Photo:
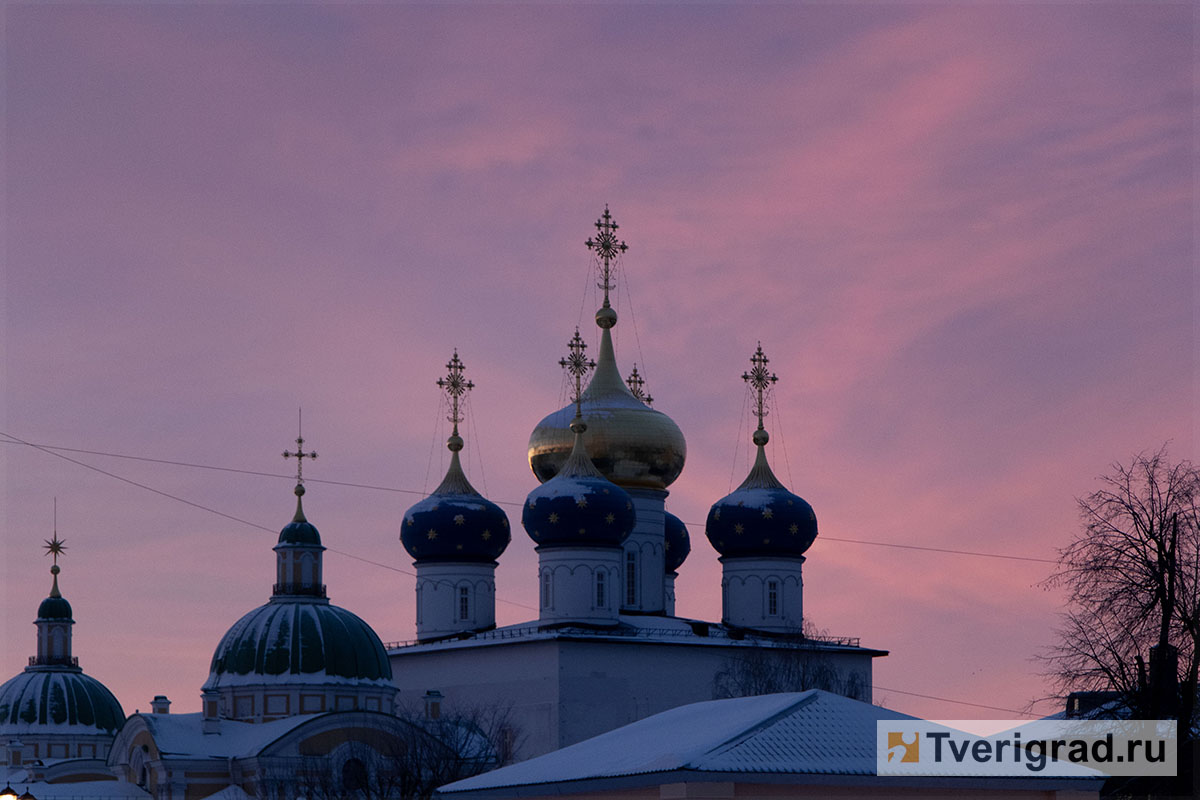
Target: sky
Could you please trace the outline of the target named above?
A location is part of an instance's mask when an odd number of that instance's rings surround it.
[[[1076,503],[1114,463],[1167,443],[1173,459],[1196,459],[1194,12],[1188,4],[328,5],[5,4],[1,456],[3,581],[0,678],[16,674],[35,651],[34,614],[51,581],[41,544],[55,532],[68,544],[59,584],[75,610],[75,654],[131,713],[165,693],[176,711],[196,711],[212,652],[227,627],[270,595],[276,532],[291,519],[297,413],[317,461],[305,467],[307,515],[323,535],[328,593],[391,642],[415,637],[413,565],[397,539],[403,511],[438,483],[447,463],[445,406],[435,382],[456,347],[471,380],[464,464],[474,485],[509,512],[515,535],[497,570],[500,625],[536,616],[536,553],[519,525],[519,503],[537,485],[525,459],[529,431],[566,401],[559,360],[577,324],[595,347],[596,266],[584,242],[607,204],[627,245],[615,292],[617,361],[625,374],[636,364],[656,402],[684,431],[689,455],[666,506],[689,524],[693,549],[678,578],[678,614],[708,620],[720,617],[720,565],[702,530],[707,510],[747,474],[752,425],[741,375],[760,340],[775,373],[768,454],[781,480],[815,507],[821,532],[805,563],[805,614],[818,628],[891,653],[875,662],[875,702],[929,718],[993,718],[1050,693],[1037,658],[1053,642],[1064,595],[1043,585],[1059,549],[1080,532]],[[1016,556],[1023,560],[945,553],[915,547]]]

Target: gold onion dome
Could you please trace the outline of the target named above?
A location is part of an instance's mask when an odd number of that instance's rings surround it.
[[[588,239],[588,247],[596,250],[601,263],[605,304],[596,312],[596,323],[601,329],[601,343],[594,372],[581,398],[582,417],[587,427],[582,439],[592,462],[603,476],[623,488],[665,489],[679,476],[685,463],[686,445],[682,432],[670,417],[651,408],[625,384],[617,367],[611,332],[617,321],[617,315],[609,301],[611,261],[627,248],[612,235],[617,228],[606,207],[603,218],[595,224],[599,232],[595,240]],[[559,473],[575,445],[571,425],[576,409],[573,402],[543,418],[531,433],[528,450],[529,463],[537,479],[544,483]]]

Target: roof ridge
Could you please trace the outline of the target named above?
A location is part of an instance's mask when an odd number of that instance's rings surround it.
[[[735,748],[767,728],[771,727],[781,719],[802,707],[817,701],[821,690],[809,689],[800,693],[800,697],[782,709],[764,719],[758,721],[748,728],[730,737],[724,741],[710,748],[701,754],[702,758],[722,755]],[[693,763],[686,766],[695,768]],[[692,763],[697,759],[689,759]]]

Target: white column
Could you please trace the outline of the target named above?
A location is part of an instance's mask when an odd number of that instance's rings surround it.
[[[417,600],[419,610],[417,624],[418,639],[423,640],[452,635],[460,632],[484,630],[495,626],[495,562],[483,563],[448,562],[417,562]]]
[[[620,547],[538,546],[537,550],[539,557],[539,618],[542,623],[576,622],[588,624],[613,625],[617,624],[621,598],[619,593],[622,574],[623,551]]]
[[[622,546],[626,554],[622,561],[621,610],[644,613],[664,613],[666,607],[662,577],[665,571],[665,552],[664,521],[665,501],[669,492],[662,490],[632,488],[625,490],[632,496],[636,517],[635,527]],[[629,556],[632,552],[636,575],[633,597],[629,597],[628,577],[624,572],[630,563]]]
[[[728,625],[765,631],[798,633],[802,631],[803,615],[803,595],[802,568],[804,556],[794,557],[755,557],[721,558],[723,569],[722,585],[724,622]]]

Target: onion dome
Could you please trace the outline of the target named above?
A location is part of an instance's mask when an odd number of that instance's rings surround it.
[[[402,521],[401,540],[408,553],[419,562],[445,561],[493,563],[503,552],[512,538],[507,514],[495,504],[487,500],[471,485],[462,469],[459,454],[465,444],[458,432],[458,423],[462,421],[459,405],[462,396],[475,385],[463,379],[464,366],[456,352],[448,364],[449,376],[438,381],[449,397],[452,409],[450,419],[454,429],[446,444],[451,454],[450,465],[443,480],[433,493],[407,510]]]
[[[80,671],[78,667],[59,666],[55,667],[30,667],[0,686],[0,735],[13,736],[22,734],[64,732],[64,726],[72,726],[70,733],[102,733],[115,734],[125,720],[125,715],[119,702],[102,683]]]
[[[599,234],[587,242],[589,248],[595,250],[601,262],[604,302],[595,319],[601,330],[601,343],[595,371],[581,399],[581,413],[587,425],[584,442],[594,464],[604,477],[625,488],[665,489],[680,475],[686,458],[686,443],[678,425],[666,415],[651,408],[630,390],[622,379],[616,363],[611,330],[616,325],[617,315],[609,301],[612,261],[628,247],[615,238],[616,225],[606,207],[603,217],[596,224]],[[576,411],[573,403],[545,417],[531,433],[528,448],[529,464],[539,481],[546,482],[558,474],[575,446],[571,426]]]
[[[619,546],[633,529],[636,519],[631,498],[627,492],[606,478],[591,464],[581,431],[575,435],[575,445],[567,460],[557,474],[529,494],[522,513],[522,523],[531,538],[541,546],[572,545]]]
[[[680,518],[669,512],[664,512],[665,542],[665,573],[675,573],[690,553],[690,538],[685,524]]]
[[[577,330],[569,346],[571,354],[560,362],[574,379],[574,404],[576,415],[570,426],[574,441],[570,454],[555,475],[533,490],[528,496],[522,512],[522,523],[531,538],[540,546],[578,545],[618,546],[626,539],[636,523],[636,516],[630,494],[608,479],[595,467],[584,442],[587,426],[581,418],[581,383],[583,375],[595,364],[584,356],[586,347]]]
[[[756,459],[747,477],[739,487],[711,507],[706,522],[706,535],[713,546],[723,557],[762,556],[799,557],[810,547],[817,535],[817,521],[811,505],[785,488],[772,472],[764,449],[770,438],[761,421],[766,415],[764,395],[777,378],[766,370],[767,358],[763,355],[761,343],[752,359],[753,369],[742,376],[756,392],[756,414],[759,419],[758,429],[753,433],[753,441],[757,448]]]
[[[221,685],[259,683],[271,679],[290,684],[356,681],[375,681],[386,685],[392,678],[391,666],[379,637],[365,621],[347,610],[316,600],[293,599],[289,601],[272,602],[254,609],[235,623],[222,638],[214,653],[205,690],[214,689]]]
[[[57,577],[61,568],[56,564],[51,567],[51,572],[53,577],[52,586],[49,596],[42,601],[38,609],[38,620],[72,620],[72,609],[68,601],[62,597],[59,590]]]

